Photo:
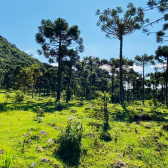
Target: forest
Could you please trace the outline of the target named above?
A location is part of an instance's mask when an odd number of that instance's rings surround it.
[[[5,37],[0,36],[0,168],[53,168],[64,168],[68,167],[77,168],[93,168],[97,167],[104,168],[127,168],[164,168],[168,167],[168,61],[168,45],[161,45],[154,49],[156,55],[147,55],[145,50],[143,55],[136,55],[133,60],[124,56],[123,50],[124,44],[123,42],[126,35],[130,35],[136,31],[140,31],[147,35],[152,34],[150,27],[162,23],[162,29],[155,32],[156,36],[156,42],[164,44],[167,42],[166,30],[168,29],[168,0],[149,0],[146,7],[140,7],[136,8],[133,3],[129,3],[125,11],[120,6],[113,9],[106,9],[102,11],[98,9],[95,13],[98,19],[97,28],[102,30],[106,37],[111,39],[115,38],[119,40],[118,52],[119,58],[101,59],[95,56],[90,56],[81,57],[79,54],[85,51],[84,40],[77,25],[69,25],[65,19],[59,17],[53,21],[49,19],[42,19],[34,39],[38,43],[41,48],[37,50],[38,54],[48,59],[48,63],[43,63],[22,51],[14,44],[10,43]],[[157,9],[161,17],[151,22],[145,15],[146,11]],[[135,65],[142,68],[142,73],[135,71],[133,67]],[[154,71],[146,72],[146,68],[150,66],[154,67]]]

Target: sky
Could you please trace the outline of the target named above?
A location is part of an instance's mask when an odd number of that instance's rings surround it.
[[[131,2],[137,7],[146,7],[147,0],[104,0],[39,0],[0,0],[0,4],[1,8],[0,13],[0,35],[6,38],[10,42],[15,45],[21,50],[29,54],[33,54],[35,58],[39,59],[42,62],[48,63],[48,60],[42,55],[38,57],[37,50],[41,48],[41,46],[35,42],[35,34],[38,33],[38,28],[41,24],[41,19],[49,19],[53,21],[60,17],[64,19],[68,22],[69,26],[78,25],[79,29],[81,32],[80,37],[82,37],[84,41],[85,51],[79,54],[81,58],[85,56],[91,56],[98,57],[101,59],[119,58],[119,39],[109,39],[105,37],[105,33],[101,31],[99,27],[96,24],[100,18],[95,14],[97,9],[103,10],[108,8],[112,9],[121,6],[125,11],[128,3]],[[156,35],[154,34],[148,36],[144,34],[139,30],[134,33],[123,38],[123,54],[126,58],[133,59],[137,55],[144,55],[142,54],[154,55],[156,50],[159,45],[156,41]],[[145,15],[145,17],[153,21],[161,17],[157,10],[148,11]],[[150,32],[155,32],[162,29],[163,22],[148,28],[152,31]],[[147,67],[145,72],[153,71],[151,67]],[[142,69],[136,67],[137,71]],[[165,43],[161,45],[167,45]]]

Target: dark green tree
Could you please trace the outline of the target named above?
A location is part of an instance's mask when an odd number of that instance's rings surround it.
[[[80,30],[79,30],[77,25],[75,25],[71,27],[69,27],[68,23],[63,19],[62,18],[58,18],[53,22],[50,20],[42,20],[41,22],[41,26],[38,27],[38,31],[39,31],[36,35],[36,39],[37,43],[41,44],[42,50],[39,50],[39,54],[42,54],[42,51],[45,57],[48,58],[50,63],[55,61],[58,62],[58,72],[57,77],[58,75],[57,82],[57,101],[61,100],[60,99],[61,90],[62,72],[61,67],[62,69],[62,63],[64,58],[67,57],[67,49],[70,48],[75,48],[80,51],[82,52],[84,48],[83,44],[83,40],[80,36]]]
[[[159,46],[155,53],[156,53],[155,59],[159,61],[160,63],[165,64],[166,64],[166,73],[165,77],[166,85],[166,104],[168,108],[168,46]]]
[[[67,52],[69,53],[67,53],[70,58],[67,62],[68,66],[67,64],[68,68],[68,78],[67,85],[68,83],[67,89],[67,93],[66,102],[68,102],[70,100],[71,96],[70,86],[72,78],[73,72],[73,66],[75,66],[75,64],[78,60],[79,62],[80,57],[77,55],[77,51],[76,51],[72,49]]]
[[[146,55],[148,54],[146,54],[139,56],[137,55],[135,58],[135,64],[142,67],[143,69],[143,106],[144,104],[144,84],[145,86],[144,78],[144,74],[145,66],[147,66],[151,64],[154,65],[154,61],[152,60],[154,60],[154,56],[153,55],[149,56]]]
[[[99,17],[99,21],[97,24],[101,29],[102,31],[106,33],[106,37],[111,38],[118,38],[120,41],[120,93],[119,100],[120,98],[120,103],[123,104],[123,91],[122,72],[122,54],[123,40],[123,36],[131,34],[142,27],[142,26],[145,22],[144,19],[144,15],[143,11],[137,11],[136,7],[131,3],[129,3],[127,7],[128,9],[124,14],[123,18],[120,18],[119,14],[123,13],[123,11],[121,7],[118,7],[115,9],[110,10],[109,8],[105,10],[101,13],[100,10],[97,10],[96,15],[100,15]]]
[[[148,8],[144,8],[138,9],[145,12],[145,11],[154,10],[152,9],[156,9],[160,12],[159,13],[163,14],[163,16],[159,18],[158,18],[154,21],[153,21],[148,24],[144,26],[144,32],[147,32],[145,33],[149,34],[152,33],[147,29],[146,28],[146,27],[151,26],[152,26],[156,23],[159,23],[161,21],[165,21],[167,22],[168,20],[168,1],[166,0],[149,0],[147,3]],[[168,28],[168,23],[165,23],[164,22],[162,30],[155,32],[156,34],[156,38],[157,36],[156,40],[159,44],[159,42],[168,41],[163,38],[168,37],[167,35],[166,37],[166,31]]]

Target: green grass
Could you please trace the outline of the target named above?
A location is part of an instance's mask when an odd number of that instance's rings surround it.
[[[164,168],[168,167],[168,132],[161,127],[166,124],[165,122],[153,121],[141,121],[138,123],[130,119],[131,113],[138,114],[138,109],[143,108],[143,113],[148,114],[153,107],[149,106],[134,105],[123,108],[119,105],[113,108],[114,104],[109,104],[108,106],[110,115],[109,124],[110,128],[103,133],[103,122],[101,112],[97,112],[100,108],[98,105],[88,110],[84,110],[91,105],[91,103],[84,102],[84,105],[80,105],[80,101],[76,100],[70,102],[69,104],[63,103],[64,109],[60,111],[56,111],[53,104],[55,99],[43,97],[40,100],[36,95],[32,100],[30,95],[26,95],[24,102],[20,104],[16,105],[13,98],[14,94],[13,92],[11,97],[8,101],[9,104],[5,105],[5,109],[1,110],[0,115],[0,150],[4,149],[4,153],[0,155],[0,167],[5,167],[5,159],[11,160],[10,168],[29,168],[32,163],[36,163],[36,167],[40,168],[65,167],[74,167],[101,168],[112,167],[118,160],[122,160],[128,167],[137,168],[141,167],[146,168],[152,167],[153,168]],[[57,141],[61,131],[65,129],[70,116],[73,116],[81,122],[83,127],[82,144],[82,151],[78,162],[75,158],[70,162],[66,162],[54,154],[54,151],[58,149],[59,144]],[[40,106],[44,109],[45,115],[42,122],[39,123],[34,120],[36,113],[33,107],[37,106]],[[163,116],[167,119],[168,111],[162,108],[158,108],[157,111],[161,112]],[[1,92],[0,95],[1,103],[6,102],[5,93]],[[55,143],[53,144],[45,141],[51,138],[55,138]],[[102,135],[110,136],[110,140],[102,139]],[[50,160],[50,162],[41,162],[42,157]],[[46,131],[47,135],[46,136],[40,133],[40,131]],[[43,151],[37,150],[38,146],[43,147]],[[71,112],[71,108],[77,110],[76,112]],[[36,138],[38,134],[42,139]],[[27,142],[31,139],[30,143]],[[131,109],[134,112],[130,112]]]

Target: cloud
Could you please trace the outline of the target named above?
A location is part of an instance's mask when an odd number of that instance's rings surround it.
[[[38,57],[40,55],[34,55],[34,57]]]
[[[143,68],[140,66],[134,65],[129,67],[134,69],[134,71],[139,72],[143,71]]]
[[[28,53],[34,50],[28,50],[26,51],[24,52],[26,53]]]
[[[58,67],[58,63],[51,63],[50,65],[55,66],[53,67]]]
[[[109,72],[111,72],[111,66],[106,64],[99,67],[99,68],[103,69]]]
[[[150,76],[146,77],[145,78],[145,79],[150,80]]]
[[[139,72],[143,71],[143,68],[141,66],[133,65],[134,66],[130,66],[129,68],[133,68],[135,70],[133,71]],[[106,70],[106,71],[111,72],[111,66],[106,64],[99,67],[100,68]],[[123,69],[127,69],[124,65],[123,68]],[[119,70],[119,68],[117,68],[115,69]]]
[[[156,67],[157,68],[163,68],[161,69],[166,68],[166,64],[156,64],[158,65],[152,65],[149,67],[154,68]]]

